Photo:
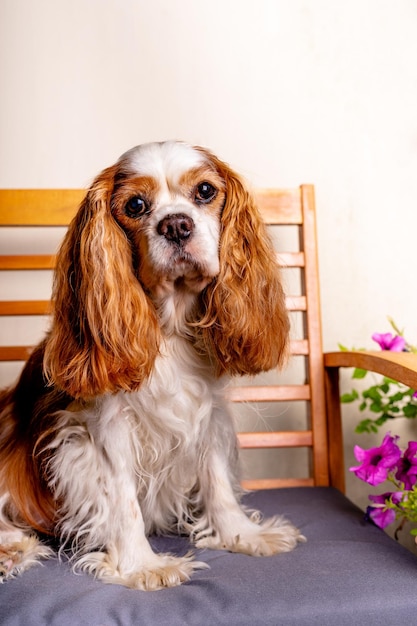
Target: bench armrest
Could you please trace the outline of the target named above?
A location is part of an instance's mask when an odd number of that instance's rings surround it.
[[[343,492],[345,491],[345,483],[343,445],[339,384],[339,367],[346,367],[360,368],[374,372],[393,379],[417,391],[417,354],[406,352],[374,351],[338,351],[324,354],[324,363],[329,446],[329,462],[330,484]]]
[[[417,354],[406,352],[376,351],[339,351],[324,354],[324,364],[325,368],[355,367],[360,368],[384,375],[417,390]]]

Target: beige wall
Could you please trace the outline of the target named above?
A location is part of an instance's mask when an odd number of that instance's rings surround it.
[[[0,187],[82,186],[126,149],[144,141],[176,137],[210,146],[257,185],[288,185],[314,181],[317,190],[325,348],[334,348],[337,341],[363,346],[374,329],[383,330],[387,313],[395,317],[417,341],[416,307],[417,299],[413,269],[417,221],[417,8],[415,0],[352,0],[346,3],[329,0],[4,0],[0,1],[0,56],[1,70]]]
[[[415,0],[191,0],[0,0],[0,58],[1,70],[0,187],[81,187],[128,148],[143,141],[179,138],[209,146],[256,185],[284,186],[313,181],[317,189],[324,341],[325,349],[335,349],[339,340],[349,346],[369,346],[371,332],[388,330],[385,318],[388,314],[405,326],[411,340],[417,342],[417,294],[415,272],[417,218],[417,6]]]

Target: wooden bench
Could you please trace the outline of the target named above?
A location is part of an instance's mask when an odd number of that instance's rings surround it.
[[[258,190],[256,194],[262,214],[278,244],[277,253],[283,268],[283,277],[295,292],[288,291],[287,305],[293,319],[291,342],[291,361],[297,364],[298,381],[287,381],[289,373],[274,373],[239,382],[229,388],[230,399],[235,402],[242,456],[256,449],[259,456],[255,464],[248,461],[247,466],[259,468],[256,476],[245,475],[244,485],[250,489],[265,490],[251,496],[254,506],[263,506],[267,513],[284,510],[293,519],[301,509],[306,512],[305,533],[309,541],[293,553],[270,558],[277,564],[276,582],[271,585],[269,559],[245,562],[245,567],[255,567],[252,582],[257,591],[252,602],[249,594],[255,590],[236,591],[242,603],[239,619],[229,614],[230,597],[226,602],[224,624],[357,624],[366,619],[368,624],[377,624],[381,618],[390,623],[398,623],[416,613],[415,591],[406,599],[410,576],[417,581],[417,561],[377,529],[362,523],[360,514],[340,493],[327,489],[334,486],[340,492],[344,491],[343,445],[338,380],[340,367],[361,367],[391,377],[417,389],[417,358],[414,354],[382,352],[334,352],[323,355],[321,331],[314,188],[310,184],[291,189]],[[67,225],[74,215],[85,192],[81,190],[4,190],[0,191],[0,226],[9,228],[18,245],[20,229],[31,227],[42,229]],[[392,585],[383,570],[369,593],[369,607],[360,589],[367,590],[366,569],[358,560],[357,571],[351,571],[351,579],[343,569],[352,566],[353,551],[362,545],[364,552],[375,541],[382,554],[382,569],[387,563],[386,558],[393,558]],[[24,270],[49,271],[54,267],[54,252],[38,254],[24,250],[0,256],[0,270],[19,273]],[[190,624],[214,624],[221,614],[218,598],[231,582],[222,580],[222,576],[233,577],[242,555],[226,555],[237,562],[228,570],[216,569],[208,555],[216,581],[212,590],[207,591],[211,606],[203,617],[194,617]],[[46,578],[56,575],[57,563],[48,568],[30,570],[19,580],[0,587],[0,602],[4,607],[18,597],[19,590],[32,598],[30,606],[36,611],[36,593],[27,591],[26,578],[33,585],[43,571]],[[0,315],[8,318],[44,315],[51,311],[48,299],[22,299],[5,299],[0,304]],[[132,613],[136,618],[153,615],[158,624],[164,614],[153,599],[155,594],[145,594],[146,600],[137,599]],[[7,337],[7,344],[0,348],[0,361],[25,360],[31,348]],[[164,607],[164,598],[190,598],[192,586],[158,593]],[[307,557],[305,568],[301,570],[300,554],[316,541],[321,543],[323,552]],[[179,625],[182,608],[166,611],[167,622]],[[286,588],[285,568],[288,578],[299,591],[289,593],[290,601],[281,596]],[[98,591],[98,583],[83,580],[83,584],[99,593],[105,607],[105,591]],[[85,616],[95,614],[89,604],[85,607],[81,596],[76,601]],[[118,590],[109,595],[123,603],[127,590]],[[334,557],[329,555],[326,541],[333,541]],[[396,604],[396,589],[402,585],[401,602]],[[298,455],[302,449],[308,460],[300,464]],[[344,591],[346,595],[346,614],[341,610]],[[351,555],[343,553],[341,546],[344,540]],[[347,516],[346,527],[339,514],[343,509]],[[324,524],[323,532],[315,529],[321,518]],[[374,598],[380,593],[380,615]],[[359,533],[358,544],[353,536],[349,539],[349,532]],[[332,515],[337,528],[329,531]],[[276,605],[282,605],[282,613],[275,615]],[[330,597],[319,585],[328,585]],[[102,607],[98,612],[104,624],[105,619]],[[293,402],[299,408],[293,413],[290,407]],[[204,588],[205,575],[201,573],[200,583]],[[310,606],[316,596],[320,602]],[[283,430],[277,427],[282,422],[286,424]],[[300,476],[299,466],[307,471]],[[285,452],[287,461],[279,462]],[[262,461],[262,453],[267,453],[266,461]],[[279,460],[270,463],[271,455]],[[301,405],[305,415],[299,416]],[[394,615],[402,619],[392,621]]]

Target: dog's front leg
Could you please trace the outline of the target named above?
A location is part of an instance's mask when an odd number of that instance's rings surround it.
[[[120,486],[120,499],[108,501],[108,509],[109,517],[103,521],[102,526],[92,529],[91,537],[93,540],[93,533],[97,533],[97,538],[102,535],[102,545],[98,551],[92,551],[84,552],[88,548],[85,543],[83,553],[76,557],[75,567],[93,574],[105,582],[121,584],[131,588],[146,590],[155,590],[165,587],[176,586],[189,579],[194,570],[205,565],[193,560],[191,554],[179,557],[168,554],[155,553],[152,549],[146,536],[142,514],[134,493],[130,485],[124,484]]]
[[[152,590],[179,585],[189,579],[194,569],[205,566],[193,560],[190,554],[181,557],[153,552],[145,533],[145,523],[137,496],[137,477],[134,467],[130,422],[119,419],[115,429],[113,419],[106,423],[105,433],[91,432],[86,423],[69,421],[65,426],[60,428],[54,442],[50,445],[48,466],[50,487],[60,505],[60,518],[57,529],[74,551],[73,561],[75,569],[86,571],[106,582],[120,584],[137,589]]]
[[[204,475],[200,480],[204,490],[203,499],[205,503],[205,528],[197,526],[195,535],[197,548],[225,549],[234,552],[240,552],[257,556],[268,556],[276,553],[291,551],[299,541],[305,541],[304,537],[299,530],[284,518],[280,516],[262,520],[259,512],[254,511],[248,516],[239,504],[232,485],[228,460],[218,452],[213,452],[206,467]]]

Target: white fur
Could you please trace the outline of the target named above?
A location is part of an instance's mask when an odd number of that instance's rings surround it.
[[[191,146],[185,143],[176,141],[167,141],[162,143],[158,143],[154,142],[140,145],[129,150],[120,157],[120,162],[128,162],[133,170],[139,173],[143,176],[149,176],[163,182],[168,179],[177,182],[183,173],[198,167],[205,163],[205,157]]]

